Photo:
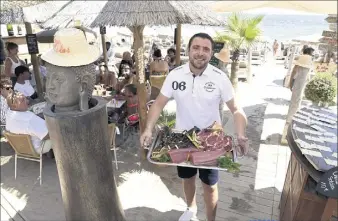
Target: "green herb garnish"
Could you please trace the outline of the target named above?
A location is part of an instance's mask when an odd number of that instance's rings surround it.
[[[170,162],[170,156],[169,158],[168,154],[163,154],[159,157],[161,158],[158,158],[158,161],[161,162]]]
[[[223,157],[218,158],[218,164],[220,168],[224,168],[228,170],[230,172],[234,172],[232,173],[238,172],[240,171],[239,167],[241,166],[240,164],[233,162],[232,158],[227,156],[223,156]]]

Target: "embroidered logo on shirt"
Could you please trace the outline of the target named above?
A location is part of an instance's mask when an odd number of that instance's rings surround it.
[[[212,82],[208,82],[204,85],[204,89],[208,92],[213,92],[216,88],[214,83]]]
[[[221,75],[222,74],[224,74],[220,71],[215,69],[213,69],[213,71]]]

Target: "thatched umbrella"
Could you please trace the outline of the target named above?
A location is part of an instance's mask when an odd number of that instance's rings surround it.
[[[55,28],[68,27],[72,26],[75,20],[80,20],[83,26],[91,27],[93,28],[103,26],[127,26],[133,32],[134,40],[134,48],[136,55],[136,61],[138,85],[139,107],[141,133],[145,127],[146,121],[146,97],[143,52],[143,30],[146,25],[157,25],[166,26],[174,24],[178,24],[178,29],[177,34],[180,39],[180,24],[213,25],[221,25],[225,22],[217,16],[206,7],[195,2],[187,1],[99,1],[95,2],[87,1],[74,1],[57,14],[43,24],[44,28]],[[179,50],[180,52],[180,42],[177,45]]]
[[[12,23],[16,24],[28,22],[31,23],[36,23],[43,22],[61,9],[65,4],[70,1],[46,1],[42,0],[38,1],[11,1],[5,0],[1,2],[1,11],[0,20],[1,24],[7,24]]]

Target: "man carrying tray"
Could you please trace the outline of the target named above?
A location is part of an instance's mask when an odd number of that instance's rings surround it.
[[[208,34],[202,33],[198,33],[191,37],[188,45],[189,51],[189,62],[171,71],[167,77],[163,85],[160,93],[151,107],[148,116],[147,125],[144,132],[141,136],[140,141],[142,146],[147,146],[151,143],[152,135],[152,131],[159,117],[161,112],[171,97],[173,97],[177,104],[175,128],[179,130],[189,130],[195,126],[201,129],[206,128],[216,122],[221,123],[220,117],[219,106],[221,100],[227,104],[234,117],[235,127],[239,145],[237,151],[240,155],[247,154],[248,150],[247,139],[245,135],[245,130],[247,122],[245,114],[236,101],[233,88],[226,74],[213,66],[208,64],[213,54],[213,47],[214,43],[212,39]],[[206,209],[207,221],[215,221],[218,196],[218,190],[217,186],[218,178],[218,170],[202,169],[183,167],[178,167],[178,176],[183,179],[183,185],[188,208],[179,219],[179,221],[191,220],[196,218],[197,209],[195,192],[196,188],[195,181],[198,169],[203,186]]]

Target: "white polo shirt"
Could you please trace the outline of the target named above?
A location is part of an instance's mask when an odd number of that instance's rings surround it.
[[[31,136],[31,140],[33,145],[36,150],[39,150],[42,140],[48,133],[47,124],[46,126],[45,120],[42,119],[33,113],[29,111],[24,112],[8,110],[6,118],[6,130],[12,133],[19,134],[27,134]]]
[[[29,97],[34,94],[35,91],[31,84],[29,80],[25,80],[25,83],[23,84],[21,84],[17,82],[16,83],[14,87],[14,90],[21,92],[25,97]]]
[[[161,91],[163,95],[169,98],[173,97],[175,100],[177,105],[176,116],[176,129],[183,130],[188,130],[196,126],[202,129],[207,127],[216,121],[217,122],[221,123],[219,108],[220,101],[226,102],[230,100],[234,97],[234,91],[231,83],[226,74],[217,68],[209,64],[203,73],[199,76],[194,77],[190,70],[189,63],[188,63],[171,71],[164,82]]]

